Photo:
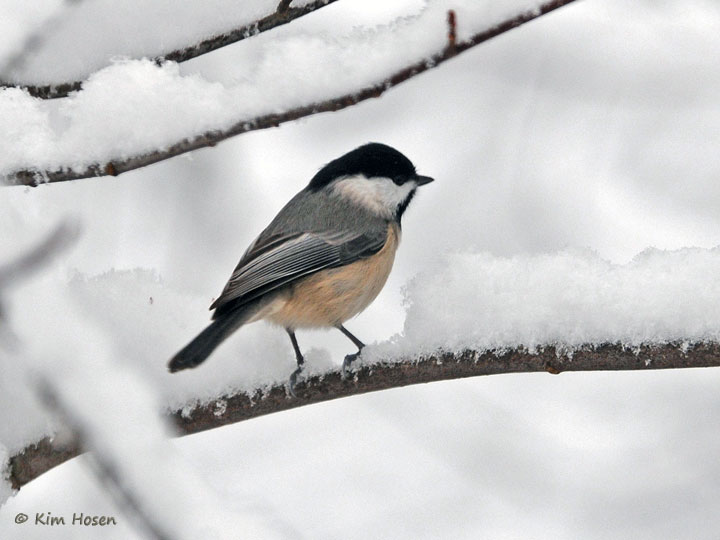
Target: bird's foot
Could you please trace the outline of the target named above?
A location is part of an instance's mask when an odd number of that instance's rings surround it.
[[[345,380],[348,375],[348,370],[350,366],[360,355],[362,351],[359,351],[356,353],[346,355],[343,362],[341,371],[342,379]]]
[[[290,375],[288,386],[289,386],[289,392],[293,397],[297,398],[296,391],[295,393],[295,388],[297,381],[298,376],[302,373],[303,366],[298,366],[296,370]]]

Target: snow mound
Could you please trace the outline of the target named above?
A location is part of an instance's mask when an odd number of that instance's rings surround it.
[[[674,341],[717,341],[720,337],[720,249],[685,248],[674,251],[647,249],[626,264],[613,264],[590,251],[568,250],[552,254],[520,255],[504,258],[486,254],[453,254],[412,280],[405,289],[407,312],[403,335],[373,352],[373,356],[427,353],[437,350],[460,351],[464,349],[488,350],[522,346],[530,348],[546,345],[556,345],[571,349],[585,344],[620,343],[630,346],[667,343]]]

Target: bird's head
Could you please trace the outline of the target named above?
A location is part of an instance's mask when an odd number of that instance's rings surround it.
[[[419,186],[432,182],[433,178],[416,174],[415,167],[408,158],[392,147],[378,143],[368,143],[328,163],[313,178],[306,189],[315,192],[326,189],[338,196],[345,198],[382,217],[399,221]]]

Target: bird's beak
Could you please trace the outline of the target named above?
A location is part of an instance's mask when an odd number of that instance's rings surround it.
[[[430,177],[426,176],[417,175],[414,179],[419,187],[420,186],[421,186],[429,183],[434,181],[434,179]]]

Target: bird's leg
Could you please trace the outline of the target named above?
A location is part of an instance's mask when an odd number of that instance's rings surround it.
[[[300,350],[294,331],[289,328],[285,328],[290,338],[296,357],[297,364],[297,368],[291,375],[289,381],[289,389],[290,393],[293,397],[297,397],[295,393],[295,386],[298,376],[301,372],[303,368],[304,362],[304,358]]]
[[[358,347],[358,352],[356,353],[346,355],[343,362],[342,369],[342,379],[346,378],[347,370],[351,363],[360,355],[362,350],[366,345],[356,337],[350,332],[341,324],[336,327]]]

